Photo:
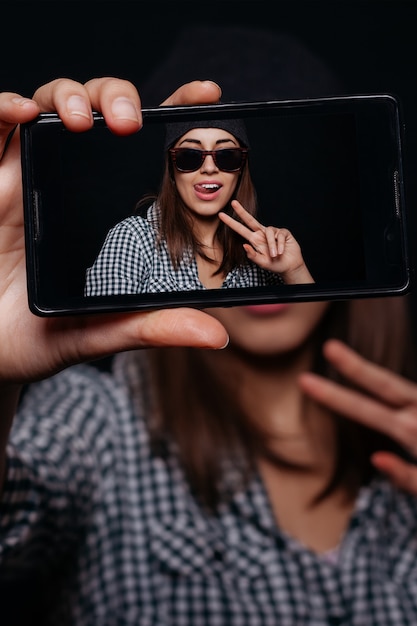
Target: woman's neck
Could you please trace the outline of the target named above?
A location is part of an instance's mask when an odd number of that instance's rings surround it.
[[[236,350],[230,349],[218,359],[218,367],[224,369],[224,375],[229,377],[232,371],[235,384],[235,391],[239,396],[239,401],[246,412],[256,424],[270,433],[271,449],[292,462],[310,464],[314,467],[321,467],[325,458],[328,465],[333,467],[333,455],[330,451],[335,450],[335,432],[333,419],[329,412],[310,401],[303,395],[298,385],[298,375],[312,366],[312,347],[306,344],[302,349],[282,356],[264,357],[243,354]]]
[[[341,484],[323,500],[316,501],[329,485],[334,472],[337,453],[335,423],[332,415],[321,407],[309,401],[302,395],[297,382],[299,373],[311,368],[313,355],[310,345],[298,351],[276,359],[242,358],[230,351],[229,374],[233,369],[239,377],[237,388],[240,392],[240,401],[252,419],[270,434],[268,453],[259,454],[257,463],[267,491],[273,513],[280,528],[317,552],[322,552],[336,547],[348,525],[354,503],[354,495],[345,484]]]
[[[216,235],[219,224],[219,219],[217,216],[203,217],[195,217],[194,215],[192,228],[196,239],[203,246],[209,249],[214,249],[218,244]]]
[[[223,251],[219,243],[216,238],[216,234],[218,225],[218,217],[214,220],[204,220],[200,222],[195,221],[194,230],[196,238],[199,242],[201,247],[201,252],[196,255],[196,260],[200,282],[207,288],[221,288],[224,280],[224,275],[215,273],[221,265],[223,258]]]

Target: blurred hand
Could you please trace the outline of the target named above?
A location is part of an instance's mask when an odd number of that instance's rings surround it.
[[[417,460],[417,385],[386,369],[368,361],[338,340],[329,340],[324,347],[325,356],[342,375],[362,389],[365,393],[350,389],[312,373],[303,373],[300,377],[300,385],[304,392],[319,403],[340,414],[388,436],[398,443]],[[396,455],[388,452],[375,452],[371,459],[375,467],[387,474],[395,485],[413,495],[417,495],[417,466],[404,461]]]

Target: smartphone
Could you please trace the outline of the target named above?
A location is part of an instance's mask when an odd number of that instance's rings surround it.
[[[69,132],[56,114],[42,114],[32,122],[22,125],[21,135],[28,297],[31,312],[41,316],[141,310],[165,307],[189,306],[199,308],[247,304],[389,296],[405,294],[410,288],[411,273],[408,248],[402,160],[403,123],[398,99],[389,93],[309,99],[174,107],[166,106],[143,110],[144,127],[136,134],[121,137],[111,133],[99,112],[94,114],[94,125],[90,130],[80,133]],[[256,218],[261,225],[288,229],[296,239],[314,282],[288,285],[283,281],[263,281],[209,288],[198,282],[179,287],[162,273],[157,287],[141,287],[141,278],[134,289],[94,292],[86,287],[87,277],[102,251],[109,234],[121,222],[147,219],[138,208],[142,198],[159,193],[166,161],[164,146],[167,125],[189,121],[202,125],[209,120],[237,120],[244,124],[249,142],[247,161],[256,195]],[[146,244],[130,252],[119,246],[118,260],[124,262],[124,254],[134,255],[136,263]]]

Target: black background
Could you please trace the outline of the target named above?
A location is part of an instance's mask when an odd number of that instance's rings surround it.
[[[396,94],[401,100],[405,125],[405,179],[411,253],[417,240],[416,202],[417,134],[416,114],[417,2],[396,0],[386,1],[307,1],[270,2],[254,1],[174,2],[104,1],[22,2],[15,0],[11,2],[0,2],[1,42],[0,89],[20,92],[29,96],[40,84],[60,76],[66,76],[82,82],[96,76],[113,75],[132,80],[144,94],[144,106],[154,105],[192,72],[191,78],[217,78],[198,74],[198,67],[207,67],[207,56],[212,53],[202,41],[198,54],[184,62],[159,85],[160,92],[151,81],[154,72],[163,65],[179,34],[186,38],[200,28],[221,27],[265,29],[269,32],[294,36],[308,47],[315,56],[323,60],[340,79],[343,86],[336,91],[353,94],[386,92]],[[253,94],[252,99],[259,99],[255,81],[246,88]],[[251,54],[249,37],[245,54]],[[232,65],[233,60],[226,56],[224,62]],[[221,49],[221,36],[216,44]]]

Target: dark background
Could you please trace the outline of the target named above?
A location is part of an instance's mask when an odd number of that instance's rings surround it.
[[[241,88],[231,89],[225,84],[225,99],[261,99],[265,97],[286,97],[288,93],[262,93],[262,59],[257,72],[244,73],[244,64],[250,65],[258,53],[263,31],[272,37],[294,37],[306,46],[316,60],[323,60],[332,76],[336,75],[341,82],[337,84],[326,76],[321,84],[306,64],[305,79],[310,78],[309,93],[298,92],[292,81],[292,67],[297,50],[288,57],[288,72],[279,67],[289,88],[288,96],[327,95],[331,92],[355,94],[388,92],[398,96],[402,104],[405,127],[405,177],[410,245],[412,254],[417,235],[416,205],[417,131],[416,116],[417,4],[416,0],[366,1],[305,1],[291,0],[286,2],[238,1],[187,2],[91,1],[23,2],[0,2],[1,41],[0,89],[20,92],[29,96],[40,84],[63,75],[81,81],[100,75],[113,75],[133,81],[142,93],[145,106],[155,105],[177,85],[190,78],[217,78],[227,66],[232,68],[235,60],[222,27],[230,27],[239,32],[241,43],[235,78]],[[177,52],[178,63],[170,66],[169,55],[179,38],[183,41],[201,40],[197,55]],[[216,40],[202,41],[201,32],[219,29]]]
[[[212,25],[257,28],[293,35],[306,44],[314,54],[323,59],[341,79],[346,93],[391,92],[402,99],[406,129],[407,183],[413,188],[412,174],[416,171],[417,126],[416,121],[417,89],[417,4],[416,0],[360,1],[305,1],[293,0],[273,2],[234,0],[203,2],[176,0],[172,2],[148,1],[39,1],[28,2],[12,0],[0,3],[1,37],[0,88],[30,95],[42,83],[60,76],[66,76],[83,81],[97,75],[114,75],[132,80],[140,89],[163,61],[182,29],[190,39],[196,28]],[[207,62],[207,48],[202,43],[199,55],[188,60],[191,69]],[[161,85],[161,93],[168,93],[170,85],[180,84],[183,66],[165,88]],[[158,104],[153,101],[145,101],[145,105]],[[225,63],[234,61],[225,57]]]

